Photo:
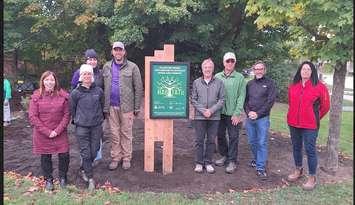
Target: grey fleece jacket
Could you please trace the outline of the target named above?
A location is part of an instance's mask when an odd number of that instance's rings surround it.
[[[218,79],[213,77],[209,83],[207,84],[201,76],[193,82],[193,85],[191,101],[195,109],[195,120],[220,120],[220,114],[224,103],[225,95],[224,85],[222,81]],[[211,117],[207,118],[203,116],[203,112],[208,108],[212,113]]]

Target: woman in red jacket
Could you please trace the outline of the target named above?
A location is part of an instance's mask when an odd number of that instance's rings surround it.
[[[318,80],[318,76],[317,71],[313,63],[305,60],[299,67],[294,77],[293,82],[290,86],[288,92],[289,107],[287,115],[287,122],[289,126],[293,149],[293,155],[296,168],[294,172],[288,176],[288,180],[292,182],[297,181],[303,174],[303,168],[302,164],[303,158],[302,145],[304,145],[307,157],[309,177],[303,185],[304,190],[311,190],[315,188],[316,184],[317,155],[316,146],[316,140],[318,135],[320,120],[326,115],[330,108],[329,93],[326,86]]]
[[[70,117],[68,100],[70,95],[64,90],[60,89],[56,75],[50,71],[45,71],[40,78],[40,88],[34,92],[31,98],[29,109],[29,116],[30,122],[33,127],[33,154],[41,154],[41,166],[44,177],[46,181],[45,191],[51,191],[54,189],[52,171],[53,171],[52,164],[52,154],[58,154],[59,162],[58,166],[60,187],[65,189],[67,182],[67,174],[69,163],[69,147],[67,129]]]

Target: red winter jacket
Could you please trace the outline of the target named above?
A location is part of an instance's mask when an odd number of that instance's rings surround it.
[[[314,87],[309,79],[305,84],[304,88],[301,81],[295,84],[291,84],[288,90],[288,96],[289,106],[287,116],[287,121],[288,125],[299,128],[314,129],[318,129],[320,120],[324,117],[329,110],[330,106],[329,93],[326,86],[320,82],[316,85]]]
[[[36,90],[31,97],[29,109],[29,116],[30,122],[33,127],[33,154],[51,154],[64,153],[69,151],[69,144],[68,140],[67,127],[70,119],[68,99],[69,95],[66,91],[62,90],[59,91],[57,96],[51,96],[47,94],[41,95],[39,94],[39,90]],[[58,135],[52,139],[48,137],[53,129]]]

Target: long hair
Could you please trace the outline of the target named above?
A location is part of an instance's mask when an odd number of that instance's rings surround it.
[[[39,84],[39,89],[40,95],[44,95],[43,94],[45,90],[44,83],[44,79],[51,75],[53,76],[55,80],[55,84],[53,92],[54,95],[58,95],[57,94],[60,89],[59,84],[57,77],[55,73],[51,71],[45,71],[41,76]]]
[[[300,66],[299,66],[297,71],[295,75],[293,80],[293,84],[295,84],[302,80],[301,74],[301,70],[303,66],[303,65],[308,64],[310,66],[311,70],[311,75],[310,79],[313,86],[317,85],[319,81],[318,76],[317,70],[315,66],[312,62],[308,61],[303,61],[305,62],[302,62]]]

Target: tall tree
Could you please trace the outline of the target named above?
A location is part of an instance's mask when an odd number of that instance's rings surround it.
[[[328,146],[328,155],[326,165],[327,170],[334,173],[338,168],[338,149],[343,98],[346,73],[346,61],[353,61],[353,1],[349,0],[335,0],[331,1],[325,0],[303,0],[289,1],[267,0],[248,0],[246,8],[248,15],[253,15],[257,16],[255,22],[258,28],[262,30],[273,27],[287,26],[288,30],[289,38],[290,53],[296,58],[305,56],[312,60],[320,59],[330,61],[334,69],[329,127]]]

